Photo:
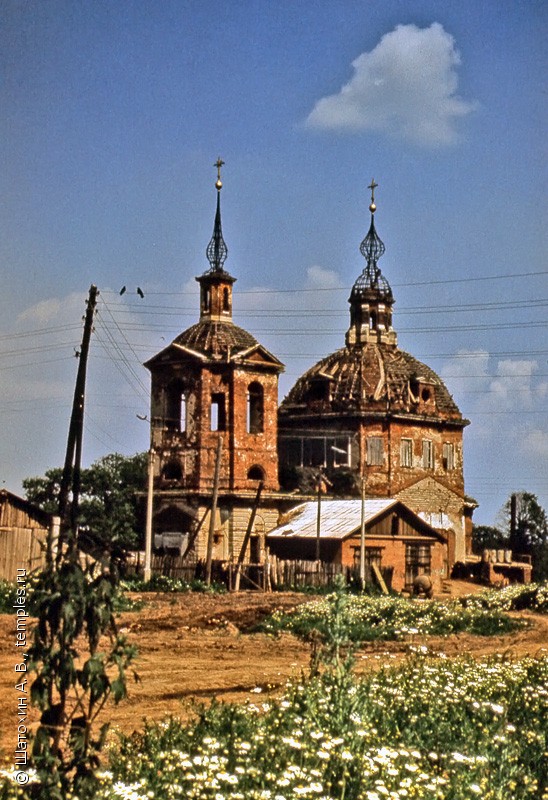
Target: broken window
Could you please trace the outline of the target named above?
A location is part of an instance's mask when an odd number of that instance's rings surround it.
[[[264,428],[264,391],[262,385],[257,382],[253,382],[248,386],[247,409],[247,431],[254,434],[263,432]]]
[[[222,431],[226,430],[226,414],[225,395],[222,393],[213,393],[211,396],[211,431]]]
[[[326,440],[323,438],[305,438],[303,442],[303,466],[326,466]]]
[[[367,465],[371,466],[383,464],[383,441],[382,437],[368,437],[366,443],[366,455]]]
[[[248,480],[263,481],[265,480],[265,473],[262,467],[258,465],[254,465],[248,470],[247,477]]]
[[[329,380],[321,376],[316,376],[311,381],[308,395],[308,399],[312,402],[329,401],[330,388],[330,384]]]
[[[329,443],[333,458],[333,466],[337,467],[344,466],[351,466],[350,453],[350,439],[346,437],[344,438],[340,437],[333,440]]]
[[[431,545],[427,544],[407,544],[405,553],[406,565],[405,582],[407,586],[412,585],[414,578],[420,575],[425,574],[429,575],[431,572]]]
[[[182,478],[182,469],[181,464],[177,459],[172,459],[165,464],[162,470],[162,475],[165,480],[174,481],[180,481]]]
[[[434,465],[434,453],[433,442],[430,440],[423,440],[422,445],[423,445],[422,452],[422,467],[425,469],[433,469]]]
[[[170,383],[166,390],[165,399],[165,414],[164,421],[167,428],[176,431],[185,432],[187,427],[187,397],[181,382],[176,380]]]
[[[400,458],[402,467],[413,467],[413,443],[412,439],[406,439],[402,438],[400,445]]]
[[[455,466],[455,453],[454,444],[445,442],[443,445],[443,462],[445,470],[449,471],[454,470]]]

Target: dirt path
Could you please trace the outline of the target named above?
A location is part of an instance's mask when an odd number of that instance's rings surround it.
[[[289,634],[276,638],[262,634],[246,633],[255,623],[277,608],[290,608],[309,599],[301,594],[281,593],[270,594],[243,593],[236,595],[148,595],[142,611],[121,614],[120,626],[140,650],[135,667],[140,677],[139,683],[129,682],[129,698],[107,712],[112,724],[127,733],[142,726],[144,717],[158,719],[168,714],[183,715],[190,714],[186,700],[206,701],[214,696],[225,701],[243,701],[248,698],[258,698],[254,689],[261,688],[261,696],[276,692],[290,677],[297,677],[309,667],[309,647]],[[358,670],[364,670],[403,659],[411,646],[426,644],[431,648],[452,655],[468,653],[475,657],[493,653],[507,653],[515,657],[548,652],[548,618],[525,613],[520,615],[531,622],[531,628],[500,637],[477,637],[466,634],[446,637],[421,637],[409,642],[367,644],[358,654]],[[14,665],[18,659],[14,641],[15,620],[12,616],[0,615],[0,745],[9,758],[14,748],[17,715]]]

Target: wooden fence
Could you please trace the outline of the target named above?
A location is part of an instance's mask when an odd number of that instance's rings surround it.
[[[303,587],[324,588],[331,586],[341,578],[348,584],[359,583],[359,569],[338,564],[303,560],[282,560],[271,554],[265,564],[242,564],[240,575],[240,589],[245,590],[253,589],[265,591],[298,589]],[[201,561],[190,561],[179,556],[167,555],[153,555],[151,565],[153,575],[163,575],[188,581],[205,578],[205,564]],[[230,562],[220,561],[212,561],[212,581],[226,585],[228,589],[233,589],[236,570],[236,565]],[[139,574],[142,570],[142,562],[138,559],[128,566],[125,574]],[[377,585],[377,581],[370,567],[366,565],[365,576],[366,584]],[[387,588],[391,587],[392,569],[382,569],[381,573]]]

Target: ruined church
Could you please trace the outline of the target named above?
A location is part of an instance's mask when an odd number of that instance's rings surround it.
[[[360,248],[365,264],[349,294],[350,320],[341,348],[318,362],[301,377],[279,405],[277,380],[285,365],[233,320],[233,303],[237,314],[236,279],[224,268],[228,253],[221,226],[221,160],[217,161],[216,208],[212,238],[206,250],[209,267],[196,278],[200,286],[199,319],[145,364],[151,374],[151,445],[154,455],[153,529],[157,546],[164,535],[181,539],[183,551],[189,543],[196,558],[205,558],[209,531],[213,531],[213,558],[229,562],[238,557],[246,532],[250,533],[247,559],[256,564],[263,560],[270,536],[299,504],[316,501],[316,487],[328,500],[347,502],[350,497],[383,498],[399,503],[446,542],[446,571],[457,561],[463,561],[468,550],[474,502],[465,495],[463,472],[463,431],[467,423],[440,377],[433,370],[399,348],[393,321],[394,294],[378,263],[386,249],[375,228],[375,181],[371,182],[370,226]],[[209,518],[215,493],[215,519]]]

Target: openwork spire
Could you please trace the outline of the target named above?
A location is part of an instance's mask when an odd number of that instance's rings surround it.
[[[352,295],[361,294],[365,291],[375,290],[384,299],[389,300],[393,299],[391,287],[383,276],[377,263],[385,251],[385,246],[376,231],[374,221],[374,214],[376,210],[376,205],[374,199],[374,191],[378,185],[373,178],[371,183],[368,187],[371,191],[371,202],[369,208],[371,215],[370,229],[360,245],[360,251],[366,260],[366,265],[362,273],[356,281],[352,290]]]
[[[207,258],[211,266],[211,272],[224,272],[224,264],[228,255],[228,249],[222,235],[221,215],[220,204],[220,193],[222,188],[221,173],[221,168],[224,164],[220,157],[214,165],[217,169],[217,180],[215,184],[217,191],[217,202],[213,234],[206,250]]]

